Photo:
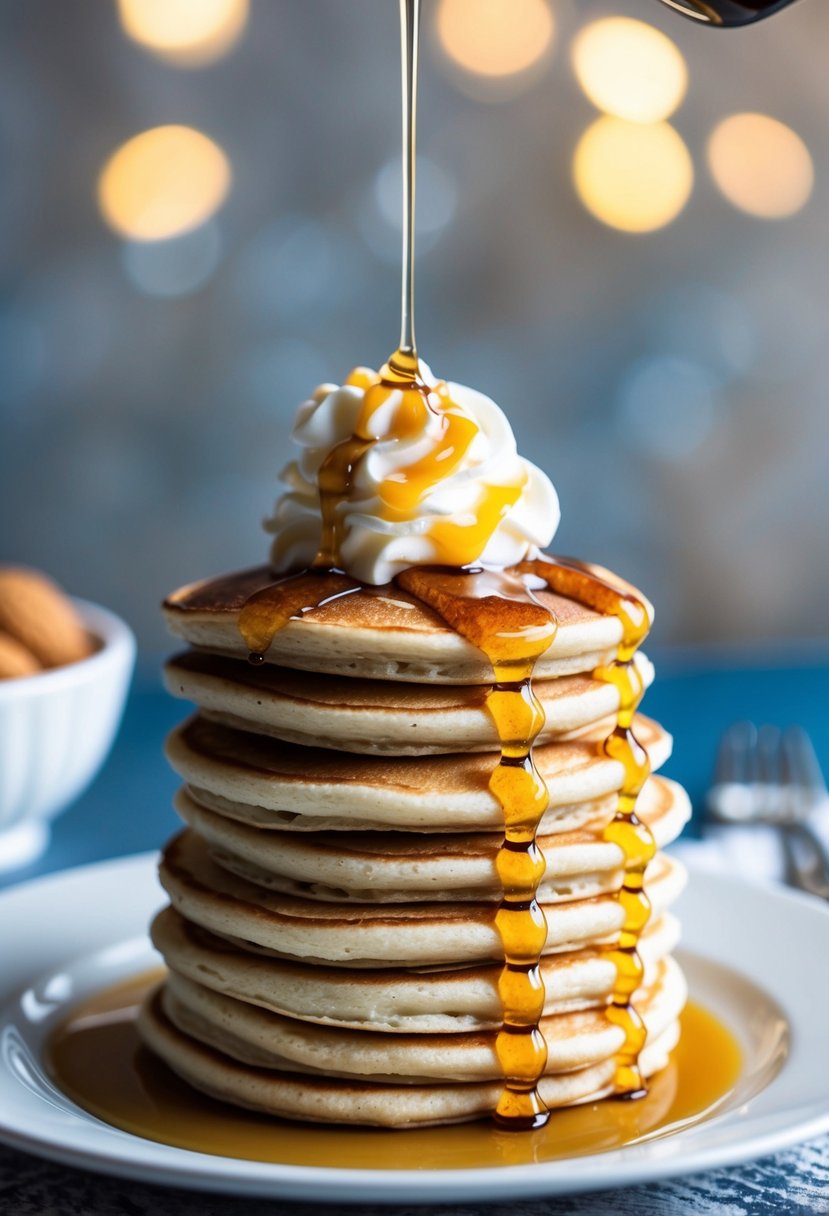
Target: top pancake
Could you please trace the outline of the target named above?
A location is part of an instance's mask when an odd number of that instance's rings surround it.
[[[482,653],[448,626],[436,613],[394,584],[378,587],[364,587],[355,593],[332,599],[318,608],[290,620],[276,635],[265,657],[268,662],[302,670],[379,679],[458,684],[485,684],[492,681],[492,668]],[[213,653],[244,658],[249,653],[239,631],[239,615],[248,598],[274,581],[266,566],[185,586],[167,598],[162,608],[170,631],[194,646]],[[535,597],[555,615],[559,629],[551,646],[537,663],[536,676],[542,679],[589,671],[613,658],[623,629],[615,616],[602,615],[548,591],[538,591]],[[596,566],[590,567],[596,574],[627,592],[634,590],[616,576]]]
[[[247,1052],[237,1035],[208,1029],[205,1020],[188,1018],[185,1031],[175,1024],[164,1007],[163,994],[152,994],[139,1013],[138,1028],[143,1041],[188,1083],[219,1100],[283,1118],[320,1123],[368,1124],[398,1129],[459,1122],[492,1114],[504,1085],[501,1081],[414,1082],[410,1080],[381,1083],[350,1077],[336,1078],[275,1068],[271,1059],[266,1067],[246,1061]],[[542,1077],[538,1088],[541,1099],[549,1109],[600,1099],[611,1094],[615,1063],[610,1057],[598,1064]],[[665,1066],[678,1039],[679,1027],[675,1017],[661,1033],[649,1036],[638,1062],[646,1078]],[[669,1072],[656,1080],[647,1103],[653,1120],[665,1118],[674,1097],[674,1079]],[[492,1136],[493,1162],[514,1166],[513,1136]],[[685,985],[675,968],[674,1010],[678,1012]],[[271,1039],[270,1026],[265,1032],[266,1041]]]

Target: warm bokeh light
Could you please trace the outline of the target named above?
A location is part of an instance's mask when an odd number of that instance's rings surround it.
[[[680,104],[687,89],[688,75],[685,60],[672,40],[649,24],[625,17],[611,17],[596,21],[584,27],[574,40],[572,51],[573,66],[580,85],[591,102],[604,112],[635,122],[657,122],[668,118]]]
[[[444,51],[458,65],[469,72],[480,76],[497,78],[524,72],[543,57],[551,45],[554,33],[554,19],[547,0],[441,0],[437,15],[437,33]]]
[[[119,14],[123,28],[130,37],[150,51],[181,66],[196,67],[215,61],[231,49],[244,29],[248,18],[249,0],[117,0]]]
[[[694,175],[692,160],[685,143],[669,123],[643,124],[628,122],[614,117],[604,116],[595,121],[584,133],[576,148],[573,165],[574,184],[581,201],[593,215],[607,225],[628,232],[649,232],[667,225],[681,212],[691,193]]]
[[[719,189],[734,206],[756,217],[775,219],[791,216],[803,207],[811,195],[814,182],[814,169],[811,155],[803,140],[788,126],[770,117],[757,113],[742,113],[730,116],[719,123],[710,136],[707,149],[709,167]]]
[[[136,241],[163,240],[191,230],[211,217],[223,203],[231,183],[230,165],[222,149],[204,134],[185,126],[171,125],[150,129],[129,140],[112,155],[101,172],[98,183],[98,201],[105,220],[120,235]]]

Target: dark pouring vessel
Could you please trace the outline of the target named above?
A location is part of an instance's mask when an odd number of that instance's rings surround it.
[[[701,23],[721,27],[738,27],[748,25],[773,14],[788,6],[794,0],[662,0],[662,3],[688,17]]]

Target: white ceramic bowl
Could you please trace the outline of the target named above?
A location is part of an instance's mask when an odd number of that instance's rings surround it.
[[[50,822],[84,791],[98,771],[109,750],[121,718],[135,658],[135,639],[128,626],[111,612],[84,600],[73,600],[88,632],[98,641],[98,649],[86,659],[35,675],[0,681],[0,871],[22,865],[37,857],[49,842]]]

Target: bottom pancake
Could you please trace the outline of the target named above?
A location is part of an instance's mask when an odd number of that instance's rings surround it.
[[[270,1115],[301,1121],[404,1128],[457,1123],[485,1116],[494,1111],[502,1087],[500,1081],[439,1084],[385,1084],[367,1081],[340,1080],[244,1064],[182,1033],[165,1015],[158,992],[145,1003],[139,1015],[139,1030],[146,1045],[183,1079],[211,1097]],[[612,1058],[595,1066],[542,1078],[538,1088],[542,1098],[550,1108],[599,1099],[611,1093],[615,1066]],[[646,1046],[639,1059],[644,1076],[650,1076],[664,1066],[679,1037],[679,1022],[674,1020],[660,1036]]]
[[[180,1031],[247,1065],[337,1078],[412,1084],[501,1080],[502,1072],[495,1049],[496,1030],[449,1034],[389,1034],[381,1032],[345,1030],[292,1019],[220,994],[171,972],[162,990],[161,1003],[165,1015]],[[548,1047],[546,1074],[577,1071],[612,1058],[624,1044],[624,1031],[608,1019],[604,1008],[545,1017],[539,1025]],[[658,1038],[680,1015],[688,992],[681,972],[674,959],[667,959],[658,965],[653,984],[635,994],[635,1006],[652,1041]]]

